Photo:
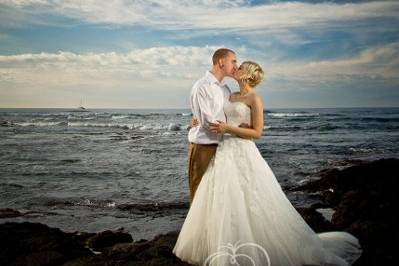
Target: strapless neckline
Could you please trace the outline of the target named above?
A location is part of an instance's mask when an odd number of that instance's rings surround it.
[[[241,101],[229,101],[230,104],[239,103],[243,104],[244,105],[249,108],[250,108],[248,105]]]
[[[224,107],[224,111],[226,116],[226,122],[231,125],[234,126],[238,126],[243,123],[251,124],[251,108],[243,102],[241,101],[236,101],[230,102],[230,100],[227,104],[227,101]]]

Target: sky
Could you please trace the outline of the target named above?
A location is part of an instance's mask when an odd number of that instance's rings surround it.
[[[0,108],[65,108],[78,107],[81,100],[86,108],[188,108],[190,91],[193,84],[211,68],[211,57],[216,48],[225,47],[236,50],[238,62],[249,60],[258,62],[265,71],[265,79],[256,90],[262,96],[265,108],[350,107],[399,107],[399,1],[309,1],[193,0],[110,0],[105,1],[47,0],[0,0]],[[239,88],[232,79],[225,79],[235,92]]]

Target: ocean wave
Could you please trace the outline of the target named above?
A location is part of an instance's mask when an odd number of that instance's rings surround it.
[[[169,210],[182,209],[188,209],[189,207],[189,203],[187,202],[153,202],[151,203],[138,203],[122,204],[118,206],[117,205],[118,209],[128,211],[137,211],[144,212],[161,211]]]
[[[268,116],[277,117],[309,117],[320,116],[320,114],[318,113],[278,113],[271,112],[267,113]]]
[[[57,126],[80,127],[96,127],[117,128],[134,130],[149,131],[180,131],[188,129],[189,125],[183,125],[179,123],[159,124],[127,123],[105,123],[107,122],[99,123],[92,122],[74,121],[37,121],[19,122],[15,122],[6,120],[4,121],[0,121],[0,126],[5,127],[19,126],[24,127],[30,127],[28,126],[37,127],[52,127]]]
[[[329,124],[323,124],[325,125],[312,126],[306,127],[306,126],[302,129],[307,130],[311,130],[326,131],[340,129],[341,127],[335,125]]]
[[[111,118],[113,114],[106,112],[97,112],[93,114],[95,117],[100,118]]]
[[[184,126],[178,123],[169,123],[168,125],[162,124],[147,124],[135,123],[131,124],[125,123],[96,123],[74,122],[68,122],[68,126],[73,127],[112,127],[126,129],[146,131],[153,131],[151,130],[160,131],[164,130],[171,131],[180,131],[187,128],[188,126],[189,125]]]
[[[340,115],[342,116],[330,115],[332,116],[327,118],[335,122],[342,122],[351,121],[354,123],[359,124],[359,122],[368,123],[376,122],[377,123],[386,123],[399,122],[399,117],[375,117],[355,116],[346,116]]]
[[[119,204],[112,200],[100,200],[84,198],[80,198],[78,199],[64,199],[66,200],[54,199],[48,200],[44,204],[51,207],[76,206],[76,207],[80,206],[92,208],[116,208],[123,211],[136,212],[155,212],[163,211],[181,209],[189,209],[189,202],[160,202],[138,203],[127,203]]]
[[[150,123],[137,122],[135,123],[124,122],[116,120],[107,122],[83,121],[49,121],[45,119],[40,121],[12,121],[6,120],[0,121],[0,127],[13,127],[17,126],[26,127],[69,127],[116,128],[130,130],[149,131],[172,132],[184,131],[189,129],[189,125],[175,122],[166,124],[154,122]],[[320,123],[297,123],[293,125],[289,123],[272,123],[264,126],[263,130],[272,131],[300,131],[302,130],[307,131],[311,130],[320,131],[327,131],[340,129],[351,130],[366,130],[370,128],[373,128],[372,123],[360,123],[355,121],[340,123],[334,121],[326,120],[330,122]],[[399,124],[395,123],[384,123],[384,125],[379,125],[379,130],[395,130],[399,128]]]
[[[13,183],[0,183],[0,187],[5,187],[14,188],[21,189],[19,188],[24,188],[24,186],[19,184]]]
[[[60,163],[64,164],[65,163],[76,163],[81,161],[81,159],[76,159],[70,158],[72,159],[64,159],[60,160]]]
[[[339,126],[341,127],[341,128],[349,130],[371,130],[369,129],[375,130],[378,126],[378,130],[395,130],[399,129],[399,124],[395,123],[397,124],[390,123],[392,124],[384,123],[383,125],[379,125],[368,123],[362,123],[350,122],[352,123],[345,122],[345,124]]]
[[[361,121],[372,122],[381,122],[385,123],[392,122],[399,122],[399,117],[364,117],[360,118]]]
[[[153,113],[155,112],[149,113],[119,113],[97,112],[91,112],[89,113],[68,113],[67,115],[68,119],[99,119],[97,118],[104,119],[111,119],[115,120],[122,119],[146,118],[166,117],[170,117],[178,115],[184,115],[179,113],[178,114],[158,113]]]
[[[331,117],[338,117],[347,116],[345,114],[333,113],[326,113],[321,115],[324,115],[322,116]]]
[[[267,129],[274,131],[294,131],[303,130],[303,128],[299,126],[293,126],[283,127],[285,126],[277,127],[271,126]]]
[[[68,123],[64,121],[52,122],[36,121],[38,122],[14,122],[15,125],[20,126],[26,127],[29,126],[42,127],[59,126],[66,126]]]
[[[353,147],[349,147],[349,151],[357,153],[369,153],[374,151],[376,149],[372,148],[367,148]]]
[[[129,118],[129,116],[127,115],[114,115],[110,118],[112,119],[116,119],[114,120],[120,119]]]
[[[341,129],[342,127],[330,124],[326,124],[322,125],[318,125],[310,126],[306,125],[296,126],[264,126],[263,130],[278,131],[286,132],[297,131],[306,131],[310,130],[323,131],[327,131],[332,130]]]
[[[0,120],[0,126],[3,127],[11,127],[15,125],[14,122],[6,120],[2,120],[1,122]]]
[[[176,114],[164,113],[144,113],[140,114],[136,113],[130,113],[129,116],[139,118],[146,118],[163,117],[167,117],[176,116]]]
[[[48,113],[36,112],[22,111],[20,112],[0,112],[0,114],[8,116],[12,116],[31,117],[66,117],[70,114],[68,113],[61,112],[59,113]]]
[[[67,119],[70,120],[94,120],[98,118],[99,117],[93,116],[86,116],[68,115]]]
[[[57,199],[53,200],[49,200],[44,204],[47,206],[53,207],[74,206],[83,206],[97,208],[112,208],[116,207],[116,203],[112,200],[95,200],[84,198],[80,199],[69,199],[61,200]]]

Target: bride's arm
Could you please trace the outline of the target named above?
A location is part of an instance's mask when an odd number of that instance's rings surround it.
[[[254,95],[254,97],[251,103],[251,112],[252,128],[244,128],[230,125],[221,121],[217,124],[211,123],[209,129],[214,132],[221,133],[231,133],[236,135],[242,138],[249,139],[259,139],[262,135],[264,123],[263,116],[263,104],[261,99],[258,95]]]

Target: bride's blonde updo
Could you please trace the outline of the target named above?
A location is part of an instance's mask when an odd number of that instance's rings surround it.
[[[251,61],[245,61],[241,64],[241,68],[243,72],[243,73],[240,78],[242,82],[247,83],[250,87],[255,87],[262,81],[264,77],[264,73],[262,69],[259,64],[256,63]]]

